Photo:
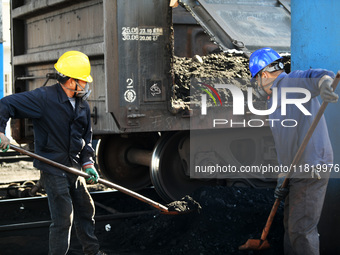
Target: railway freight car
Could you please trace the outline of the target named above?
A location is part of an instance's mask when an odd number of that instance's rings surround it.
[[[94,138],[99,140],[97,147],[97,163],[102,174],[111,181],[131,189],[137,190],[152,184],[164,200],[177,199],[203,185],[247,185],[261,187],[273,184],[272,177],[261,174],[234,175],[243,166],[274,164],[276,160],[274,146],[266,116],[253,113],[265,108],[265,101],[257,100],[252,90],[248,90],[249,77],[239,73],[231,65],[227,68],[233,75],[232,80],[215,77],[202,80],[199,74],[187,74],[199,68],[184,69],[182,74],[175,73],[174,67],[178,56],[204,55],[216,51],[245,63],[241,58],[260,47],[269,46],[280,52],[290,52],[290,15],[289,4],[278,1],[201,1],[181,0],[181,7],[171,8],[168,0],[96,0],[80,1],[62,0],[32,1],[11,0],[13,89],[16,93],[55,83],[53,63],[67,50],[78,50],[87,54],[90,58],[94,80],[91,94],[88,100],[91,108]],[[32,125],[30,120],[12,120],[13,137],[20,143],[32,143]],[[222,167],[224,171],[219,174],[202,168],[208,166]],[[198,65],[204,63],[204,57],[196,56],[191,61],[196,61]],[[178,83],[186,74],[191,80],[185,85]]]

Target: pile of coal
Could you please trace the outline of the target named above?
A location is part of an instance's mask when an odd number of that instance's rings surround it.
[[[186,103],[198,101],[200,90],[192,90],[199,81],[209,85],[218,84],[233,84],[245,91],[250,84],[250,73],[248,69],[249,60],[240,54],[231,54],[233,53],[226,54],[220,53],[218,54],[212,54],[205,56],[195,56],[192,58],[178,57],[174,57],[173,71],[174,73],[174,81],[175,85],[173,87],[172,100],[178,103],[182,102]],[[230,96],[228,92],[224,91],[222,94],[222,99],[223,103],[227,102]]]
[[[238,187],[203,187],[191,194],[192,198],[202,206],[201,210],[179,215],[165,215],[156,213],[152,215],[146,215],[117,222],[117,226],[112,225],[110,232],[103,233],[99,236],[103,249],[114,251],[118,254],[125,254],[124,252],[131,254],[160,254],[164,255],[197,254],[207,254],[211,255],[226,254],[230,255],[237,254],[259,254],[278,255],[283,254],[283,204],[281,204],[273,222],[268,238],[271,248],[260,252],[239,251],[238,247],[243,244],[249,239],[259,239],[274,201],[273,189],[258,189]]]
[[[172,95],[171,102],[174,107],[183,107],[200,101],[201,90],[197,88],[197,84],[205,83],[209,85],[220,84],[231,84],[239,87],[242,91],[247,92],[247,87],[251,86],[250,82],[251,76],[249,69],[249,59],[239,52],[232,52],[228,53],[211,54],[206,56],[199,56],[197,55],[192,58],[182,57],[174,57],[173,62],[174,84],[172,91]],[[230,102],[231,96],[230,92],[225,89],[223,90],[219,90],[223,105]],[[288,55],[283,56],[283,62],[285,66],[285,71],[290,73],[290,56]],[[209,102],[211,106],[214,102]]]

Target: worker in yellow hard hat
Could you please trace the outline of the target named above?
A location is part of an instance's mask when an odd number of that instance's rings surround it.
[[[76,97],[80,97],[86,100],[92,91],[89,88],[88,83],[91,83],[93,80],[90,74],[91,70],[90,63],[88,57],[84,54],[80,52],[76,51],[68,51],[62,55],[54,66],[57,71],[59,76],[58,79],[59,82],[62,86],[65,92],[69,98]]]
[[[98,179],[98,174],[94,166],[94,150],[92,146],[92,138],[91,115],[89,105],[86,100],[90,93],[88,83],[92,82],[90,61],[87,55],[78,51],[68,51],[62,55],[54,66],[57,72],[57,83],[51,86],[43,86],[34,90],[6,96],[0,100],[0,149],[6,151],[9,146],[9,139],[4,135],[6,124],[9,118],[29,118],[33,120],[35,150],[36,154],[66,166],[84,170],[90,177],[86,181],[92,184],[96,183]],[[49,254],[62,255],[68,252],[73,221],[76,228],[77,234],[85,254],[106,254],[99,250],[99,244],[94,232],[94,203],[87,189],[85,179],[69,173],[41,161],[35,160],[33,165],[41,171],[41,182],[48,196],[49,206],[52,222],[50,226],[49,245]]]

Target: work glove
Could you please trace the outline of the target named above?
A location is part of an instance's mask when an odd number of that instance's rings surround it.
[[[9,149],[10,145],[10,140],[6,137],[4,133],[0,132],[0,148],[1,148],[3,152],[5,152]]]
[[[323,100],[324,101],[328,103],[334,103],[338,101],[339,96],[334,92],[333,93],[333,88],[331,87],[332,83],[332,80],[328,79],[324,79],[320,86],[320,95]]]
[[[321,177],[319,171],[313,167],[311,173],[311,178],[314,178],[321,179]]]
[[[98,182],[98,178],[99,178],[98,174],[93,164],[89,164],[84,166],[83,166],[85,173],[86,173],[91,176],[90,178],[86,179],[87,182],[91,184],[94,184]]]
[[[279,174],[277,181],[277,185],[274,192],[274,196],[276,199],[278,198],[282,200],[286,197],[289,191],[288,187],[283,188],[281,187],[286,177],[286,174]]]

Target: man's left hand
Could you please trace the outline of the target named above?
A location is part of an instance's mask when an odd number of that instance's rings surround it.
[[[86,173],[91,176],[90,178],[86,179],[87,182],[91,184],[96,184],[98,181],[98,177],[99,179],[98,173],[95,168],[94,165],[90,165],[92,164],[85,166],[84,169],[85,173]]]
[[[286,177],[286,175],[282,174],[280,174],[277,180],[277,185],[274,191],[274,196],[276,199],[280,199],[283,200],[288,195],[289,191],[288,187],[282,188],[282,185]]]

